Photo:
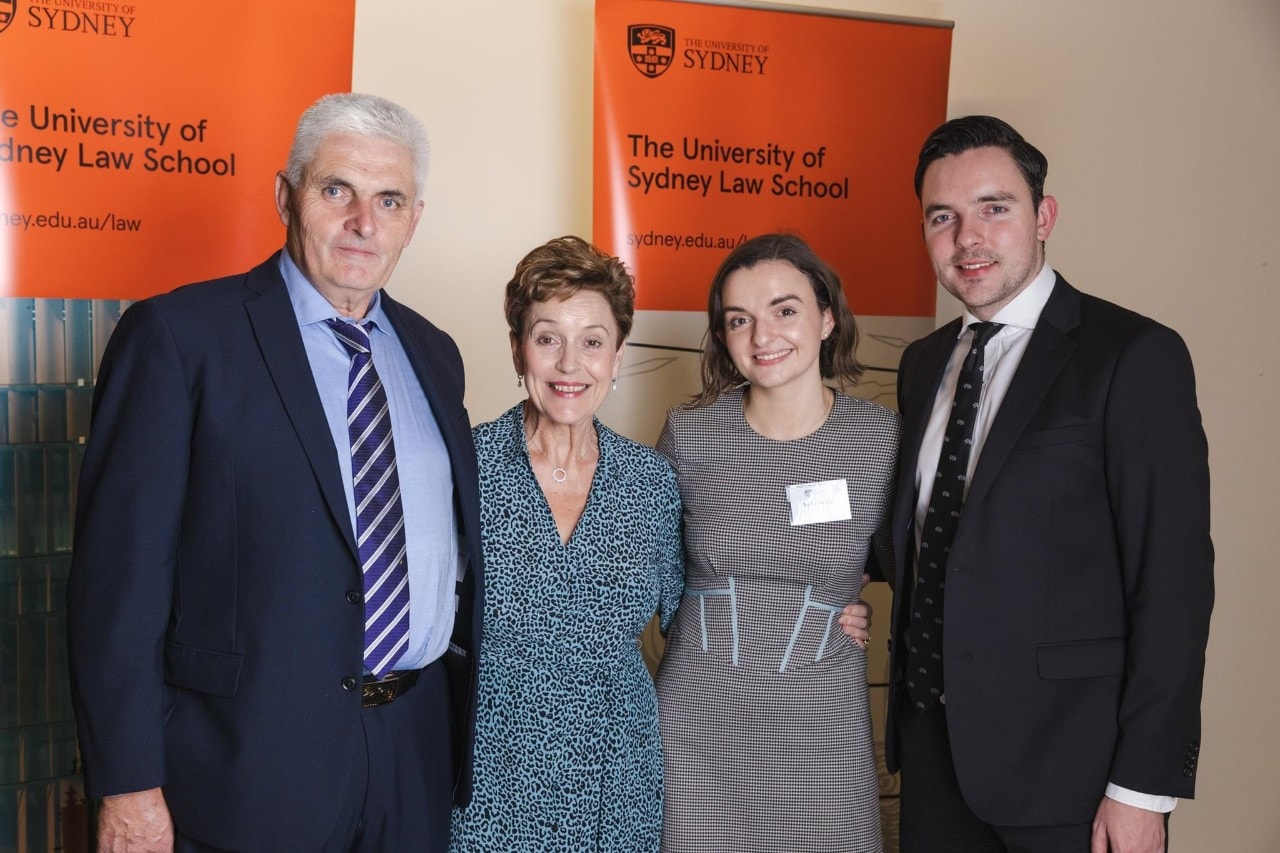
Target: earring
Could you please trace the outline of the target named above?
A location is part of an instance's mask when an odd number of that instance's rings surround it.
[[[612,380],[612,390],[616,391],[617,389],[617,376],[614,376]]]
[[[523,388],[523,374],[517,374],[517,388]]]

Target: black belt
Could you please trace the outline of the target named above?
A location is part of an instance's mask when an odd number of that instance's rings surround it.
[[[409,690],[417,682],[421,669],[389,673],[381,679],[373,679],[372,675],[367,675],[362,685],[362,708],[374,707],[389,703]]]

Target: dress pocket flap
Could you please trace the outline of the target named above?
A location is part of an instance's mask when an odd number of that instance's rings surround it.
[[[1125,641],[1120,638],[1102,639],[1040,645],[1037,649],[1038,674],[1044,679],[1064,679],[1117,676],[1123,673],[1125,661]]]
[[[166,642],[165,651],[165,681],[173,686],[217,696],[230,697],[236,694],[243,655],[204,650]]]

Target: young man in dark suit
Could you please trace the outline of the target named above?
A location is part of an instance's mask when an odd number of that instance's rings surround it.
[[[1200,734],[1200,698],[1213,588],[1207,455],[1188,350],[1175,332],[1147,318],[1078,291],[1046,264],[1044,247],[1059,213],[1056,199],[1043,193],[1047,160],[1009,125],[993,117],[971,116],[944,123],[924,143],[916,174],[925,242],[940,283],[965,305],[964,316],[906,348],[898,377],[904,428],[895,522],[896,574],[888,751],[889,767],[902,770],[902,851],[1157,851],[1165,848],[1167,817],[1179,797],[1193,796]]]
[[[73,693],[88,794],[101,799],[97,836],[103,850],[446,850],[451,804],[468,798],[481,601],[477,474],[458,350],[450,337],[382,291],[421,216],[428,151],[424,128],[406,109],[378,97],[342,93],[321,98],[300,119],[287,167],[276,179],[276,203],[287,233],[285,249],[248,272],[141,301],[125,313],[105,352],[81,482],[68,614]]]

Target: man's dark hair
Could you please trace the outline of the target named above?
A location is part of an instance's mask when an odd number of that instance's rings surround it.
[[[925,141],[920,153],[914,179],[915,194],[921,199],[922,182],[929,165],[945,156],[959,154],[976,148],[997,147],[1006,150],[1012,157],[1030,189],[1033,209],[1038,211],[1044,195],[1044,185],[1049,165],[1043,153],[1029,143],[1011,126],[1000,119],[989,116],[976,115],[958,118],[948,121],[933,131]]]

